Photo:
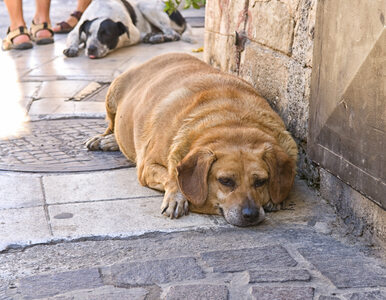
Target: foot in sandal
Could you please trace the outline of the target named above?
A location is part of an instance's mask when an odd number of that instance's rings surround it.
[[[82,12],[80,11],[74,11],[67,20],[68,21],[63,21],[59,23],[58,23],[53,27],[53,31],[56,33],[62,34],[63,33],[68,33],[76,26],[82,15]]]
[[[37,45],[41,45],[50,44],[54,42],[53,36],[54,34],[50,24],[48,22],[44,22],[40,24],[35,24],[33,20],[30,29],[30,33],[32,38],[36,43]]]
[[[9,27],[8,29],[7,36],[3,39],[2,44],[2,48],[4,51],[14,49],[18,50],[22,50],[29,49],[33,47],[33,45],[31,41],[31,38],[26,27],[24,26],[20,26],[13,30],[12,31]]]

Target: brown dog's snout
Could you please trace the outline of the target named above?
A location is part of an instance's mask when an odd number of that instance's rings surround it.
[[[252,206],[248,205],[244,207],[243,207],[241,211],[242,217],[248,222],[252,222],[256,221],[259,217],[259,210],[256,206]]]

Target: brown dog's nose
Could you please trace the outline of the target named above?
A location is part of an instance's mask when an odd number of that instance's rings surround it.
[[[244,219],[250,222],[257,220],[259,216],[259,210],[257,207],[253,207],[247,206],[243,208],[241,212]]]

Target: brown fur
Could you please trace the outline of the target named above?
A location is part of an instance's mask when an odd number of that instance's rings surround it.
[[[248,83],[234,76],[220,72],[190,55],[173,53],[157,57],[140,66],[127,71],[114,80],[109,89],[106,100],[106,105],[109,127],[104,134],[89,141],[87,145],[91,150],[110,150],[114,148],[104,140],[114,134],[120,149],[128,159],[137,164],[139,182],[143,185],[165,192],[162,208],[164,213],[172,218],[181,216],[188,211],[188,199],[191,211],[210,214],[223,214],[229,223],[244,226],[259,223],[264,217],[263,205],[281,203],[287,196],[293,184],[297,154],[296,144],[286,129],[281,119]]]

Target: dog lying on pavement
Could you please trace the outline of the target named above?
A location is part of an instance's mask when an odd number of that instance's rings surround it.
[[[111,85],[106,96],[107,119],[109,124],[104,134],[94,137],[87,141],[86,146],[91,150],[111,151],[120,149],[129,160],[137,164],[138,178],[142,185],[165,192],[161,208],[162,212],[171,218],[182,216],[190,211],[207,214],[222,214],[229,223],[239,226],[253,225],[263,221],[265,214],[264,209],[271,210],[285,199],[289,193],[294,181],[297,156],[297,146],[281,119],[247,82],[234,76],[220,72],[194,57],[186,54],[171,53],[159,56],[137,67],[130,69],[116,78]]]
[[[105,56],[110,52],[118,48],[133,45],[140,42],[151,43],[159,43],[171,41],[176,41],[181,39],[188,42],[194,42],[191,36],[191,29],[179,11],[175,11],[170,15],[163,11],[164,5],[163,0],[140,0],[137,4],[133,1],[121,0],[93,0],[83,14],[75,28],[69,33],[66,43],[66,49],[62,52],[68,57],[73,57],[78,55],[80,44],[85,43],[85,54],[90,58],[100,58]]]

